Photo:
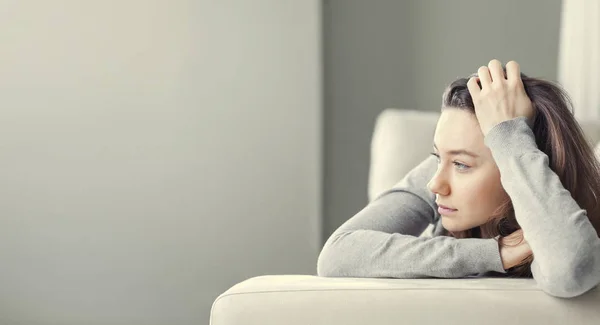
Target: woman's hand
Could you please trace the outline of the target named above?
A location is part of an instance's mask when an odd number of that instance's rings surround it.
[[[485,66],[480,67],[478,71],[478,77],[474,77],[469,80],[467,84],[470,93],[472,97],[475,108],[475,113],[484,136],[495,126],[500,123],[509,120],[522,116],[527,116],[530,126],[534,116],[532,104],[524,89],[520,74],[520,67],[515,61],[511,61],[506,64],[506,79],[500,61],[494,59],[490,61],[487,67]],[[480,89],[478,82],[482,85]]]
[[[533,254],[529,245],[523,236],[523,231],[520,229],[504,237],[500,237],[499,241],[500,247],[500,254],[504,269],[506,270],[518,265],[522,262],[527,258]]]

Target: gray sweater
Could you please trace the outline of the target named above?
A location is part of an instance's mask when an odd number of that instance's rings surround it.
[[[427,277],[454,278],[483,274],[491,271],[505,273],[500,256],[497,240],[476,238],[458,239],[447,236],[440,236],[443,230],[434,195],[426,185],[436,172],[437,162],[436,157],[429,157],[411,171],[395,186],[375,199],[336,230],[326,242],[318,258],[317,271],[319,276],[338,277],[410,278]],[[489,147],[501,173],[501,183],[512,200],[516,217],[534,254],[531,271],[539,287],[548,294],[559,297],[574,297],[588,291],[600,282],[600,240],[587,217],[587,212],[578,205],[549,166],[547,155],[537,148],[534,135],[523,116],[499,124],[492,129],[484,139],[485,144]],[[431,224],[435,225],[433,237],[417,237]]]

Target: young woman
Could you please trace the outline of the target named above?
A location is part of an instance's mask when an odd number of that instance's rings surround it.
[[[318,259],[317,271],[320,276],[409,278],[426,277],[457,278],[471,275],[500,274],[507,276],[533,276],[542,290],[551,295],[561,297],[577,297],[600,283],[600,207],[597,203],[600,193],[600,166],[573,115],[566,94],[556,84],[522,75],[518,63],[510,61],[504,70],[499,60],[492,60],[487,67],[483,65],[472,78],[455,80],[443,94],[442,112],[435,131],[432,156],[422,162],[394,187],[381,195],[336,230],[326,242]],[[429,224],[435,224],[433,237],[418,237]]]

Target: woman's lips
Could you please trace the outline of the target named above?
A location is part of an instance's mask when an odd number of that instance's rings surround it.
[[[438,208],[438,212],[442,215],[448,215],[453,213],[457,211],[457,209],[454,209],[448,208],[444,206],[439,206]]]

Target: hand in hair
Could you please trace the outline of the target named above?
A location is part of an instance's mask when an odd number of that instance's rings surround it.
[[[473,77],[468,81],[467,86],[471,95],[475,109],[476,116],[484,136],[495,126],[500,123],[517,117],[524,116],[528,118],[530,125],[534,115],[534,111],[531,101],[525,91],[521,77],[519,64],[512,60],[506,64],[506,77],[500,61],[494,59],[490,61],[487,67],[485,66],[480,67],[478,71],[478,77]]]
[[[519,265],[532,257],[532,251],[529,245],[523,236],[523,231],[520,229],[504,237],[500,237],[499,242],[500,250],[500,254],[504,269],[507,270],[511,268]]]

